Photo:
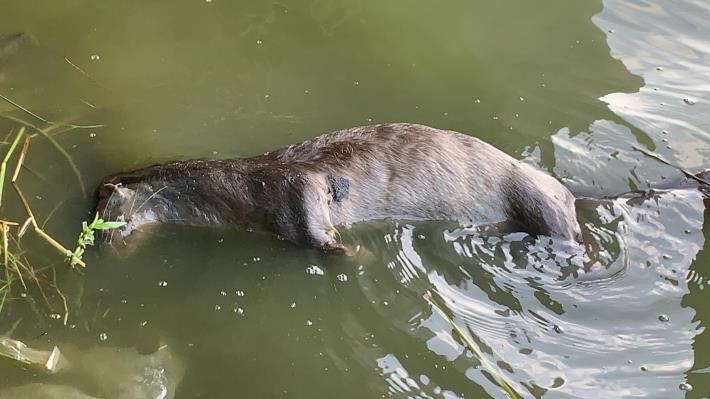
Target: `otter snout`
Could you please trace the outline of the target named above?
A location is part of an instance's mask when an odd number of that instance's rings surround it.
[[[127,223],[124,226],[116,229],[102,230],[99,232],[100,240],[107,243],[111,243],[115,237],[125,237],[129,235],[133,229],[131,217],[136,198],[135,191],[120,184],[106,183],[99,188],[97,204],[95,210],[98,214],[100,218],[106,221],[122,221]]]

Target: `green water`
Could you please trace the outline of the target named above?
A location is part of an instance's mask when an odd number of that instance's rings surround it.
[[[80,175],[77,179],[66,159],[46,140],[34,140],[20,181],[40,221],[49,216],[45,229],[68,245],[91,208],[93,187],[107,174],[174,158],[251,156],[343,127],[390,121],[416,122],[473,134],[560,177],[574,192],[613,194],[647,187],[679,173],[631,149],[635,145],[654,150],[678,165],[697,171],[710,165],[710,8],[704,0],[662,1],[519,0],[434,2],[416,1],[357,2],[316,0],[311,2],[209,1],[24,2],[0,0],[0,33],[28,32],[37,42],[0,61],[0,92],[49,120],[106,126],[62,133],[54,137],[73,158]],[[706,211],[697,191],[678,191],[643,203],[580,207],[580,215],[594,249],[591,261],[550,240],[438,223],[380,222],[359,226],[346,235],[376,255],[362,266],[301,248],[259,232],[163,227],[142,232],[127,248],[91,250],[82,274],[59,267],[58,281],[69,301],[69,324],[63,326],[61,300],[50,293],[51,309],[34,295],[22,297],[16,289],[0,317],[0,332],[21,320],[13,336],[37,348],[74,347],[78,352],[106,348],[117,353],[151,353],[165,344],[176,358],[165,367],[178,382],[175,398],[238,398],[505,397],[503,389],[422,295],[432,291],[455,321],[481,348],[487,360],[521,397],[568,398],[629,397],[700,398],[709,396],[710,343],[704,330],[710,319]],[[77,371],[49,376],[0,358],[0,390],[36,382],[69,385],[95,397],[110,397],[125,376],[109,355],[92,358],[102,372]],[[30,236],[23,238],[38,265],[58,260],[52,249]],[[40,123],[3,102],[0,113]],[[21,215],[14,199],[5,201],[3,213]],[[18,123],[0,119],[0,131],[9,132]],[[678,388],[686,381],[694,388],[689,393]],[[315,264],[324,275],[306,273]]]

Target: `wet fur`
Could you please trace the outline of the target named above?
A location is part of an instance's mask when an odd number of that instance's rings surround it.
[[[174,223],[215,226],[242,226],[267,229],[291,241],[329,250],[343,249],[336,239],[336,227],[373,219],[396,218],[420,220],[455,220],[462,223],[484,224],[515,220],[528,233],[553,236],[576,241],[581,237],[572,194],[554,178],[526,164],[520,162],[481,140],[459,133],[420,125],[399,123],[359,127],[332,132],[301,143],[255,157],[237,159],[176,161],[107,177],[99,187],[97,211],[107,220],[126,220],[127,226],[112,234],[124,237],[140,226],[152,223]]]

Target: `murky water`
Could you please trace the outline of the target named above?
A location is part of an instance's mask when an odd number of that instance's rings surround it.
[[[648,187],[680,174],[632,149],[644,147],[694,171],[710,166],[710,5],[705,0],[661,1],[571,0],[434,3],[419,1],[356,2],[315,0],[309,2],[211,1],[101,2],[75,1],[34,3],[0,0],[0,33],[29,32],[38,42],[0,60],[0,93],[50,120],[105,124],[103,128],[74,130],[54,136],[75,160],[81,178],[47,140],[36,140],[31,148],[21,182],[38,216],[61,242],[71,243],[91,204],[90,193],[103,175],[172,158],[250,156],[339,128],[388,121],[412,121],[473,134],[556,175],[576,193],[615,194]],[[69,325],[51,314],[63,312],[55,296],[50,311],[41,301],[14,295],[0,317],[0,332],[21,320],[13,336],[37,348],[71,348],[95,366],[49,376],[0,358],[0,390],[37,382],[71,386],[95,397],[116,397],[116,388],[132,377],[126,365],[156,362],[147,355],[168,347],[172,356],[159,367],[178,385],[175,398],[278,397],[468,397],[506,397],[493,375],[501,376],[522,397],[569,398],[627,397],[700,398],[710,395],[710,342],[704,332],[710,317],[706,288],[710,230],[700,193],[682,189],[641,201],[579,204],[591,256],[583,256],[560,243],[519,233],[438,223],[378,222],[358,226],[346,236],[374,253],[374,260],[359,264],[298,247],[258,232],[165,227],[148,230],[123,252],[90,250],[83,273],[59,269],[58,281],[69,301]],[[486,356],[482,362],[423,296],[429,292]],[[39,265],[57,258],[42,242],[26,237]],[[2,114],[33,119],[3,102]],[[19,209],[6,203],[4,213],[19,214]],[[18,124],[2,119],[1,132]]]

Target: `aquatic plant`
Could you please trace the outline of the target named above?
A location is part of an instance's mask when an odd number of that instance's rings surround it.
[[[0,273],[0,314],[16,283],[20,283],[23,294],[27,295],[31,292],[27,283],[35,283],[37,292],[48,308],[52,308],[44,288],[52,288],[62,300],[64,311],[63,322],[67,324],[69,312],[67,301],[56,282],[56,271],[53,265],[37,269],[28,260],[28,252],[21,247],[21,239],[30,228],[37,235],[67,258],[67,263],[71,266],[86,266],[82,258],[87,245],[93,245],[95,231],[120,227],[124,222],[105,222],[96,215],[91,223],[83,222],[82,229],[77,240],[76,248],[72,251],[66,248],[50,235],[39,225],[30,205],[20,187],[18,181],[31,140],[40,137],[48,140],[67,160],[77,178],[81,191],[85,191],[79,170],[69,155],[50,133],[56,134],[75,129],[100,127],[102,125],[81,125],[53,122],[33,112],[10,99],[0,94],[0,99],[4,100],[19,110],[46,124],[44,128],[12,115],[1,113],[0,117],[13,121],[21,125],[12,141],[3,143],[10,145],[0,164],[0,206],[3,202],[6,176],[9,162],[17,150],[19,143],[23,142],[10,182],[27,216],[23,223],[0,218],[0,235],[2,239],[0,266],[4,273]],[[51,271],[51,280],[47,274]],[[31,135],[28,130],[34,131]]]
[[[80,261],[87,246],[94,245],[94,231],[105,230],[118,228],[124,226],[127,222],[119,221],[105,221],[99,217],[98,212],[97,212],[92,222],[88,225],[86,221],[82,221],[82,230],[79,234],[76,247],[74,251],[67,251],[67,258],[71,266],[75,266]]]

